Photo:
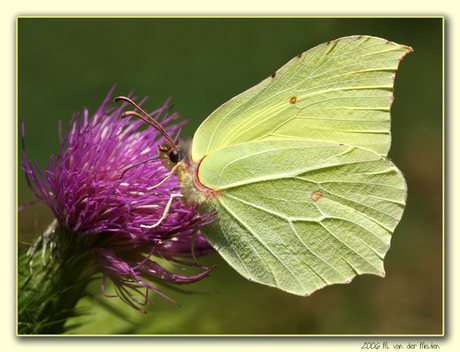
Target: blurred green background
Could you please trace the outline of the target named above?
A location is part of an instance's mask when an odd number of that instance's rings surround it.
[[[43,169],[50,156],[59,150],[58,121],[62,120],[65,129],[73,114],[86,107],[92,115],[102,102],[111,87],[116,83],[115,95],[126,95],[133,91],[137,97],[150,96],[143,107],[152,112],[171,96],[175,111],[189,120],[182,135],[191,138],[198,125],[218,106],[264,79],[295,56],[321,43],[345,36],[359,34],[376,36],[413,47],[415,51],[404,58],[397,75],[392,113],[392,146],[389,156],[405,175],[409,189],[407,209],[394,234],[391,248],[385,260],[386,278],[366,275],[355,278],[351,284],[329,286],[304,299],[248,281],[235,272],[216,254],[201,259],[199,263],[209,266],[219,264],[209,278],[189,287],[193,290],[219,293],[187,295],[162,289],[182,306],[176,306],[160,297],[152,297],[155,303],[144,315],[98,293],[100,281],[88,288],[94,295],[81,300],[79,305],[87,314],[69,322],[84,324],[70,333],[89,334],[442,334],[443,328],[443,18],[18,18],[18,155],[22,155],[19,120],[25,120],[27,158],[36,160]],[[38,204],[19,213],[19,239],[27,239],[52,221],[51,212],[44,206]],[[18,205],[34,200],[18,163]],[[120,317],[111,310],[118,307],[129,319]],[[190,275],[196,271],[188,269],[185,274]]]

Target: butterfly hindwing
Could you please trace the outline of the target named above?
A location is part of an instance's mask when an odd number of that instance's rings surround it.
[[[357,274],[369,273],[384,275],[383,259],[389,247],[392,233],[402,215],[405,206],[406,188],[404,178],[395,166],[374,152],[362,148],[326,142],[294,140],[279,140],[244,143],[223,148],[211,153],[202,160],[198,171],[199,179],[204,185],[219,191],[219,197],[202,205],[201,211],[217,210],[219,220],[200,229],[206,238],[238,272],[249,279],[299,295],[310,294],[325,285],[348,282]]]

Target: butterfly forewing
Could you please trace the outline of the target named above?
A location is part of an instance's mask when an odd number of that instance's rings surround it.
[[[379,38],[363,36],[355,36],[343,38],[320,45],[293,59],[267,79],[221,106],[206,119],[195,134],[192,150],[192,159],[197,161],[210,152],[225,147],[245,142],[265,140],[315,140],[342,143],[371,150],[385,157],[390,147],[390,108],[393,98],[392,94],[395,75],[401,58],[412,49]]]

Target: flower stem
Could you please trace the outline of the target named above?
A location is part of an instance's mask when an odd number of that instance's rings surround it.
[[[64,332],[64,324],[69,317],[76,315],[74,308],[79,299],[83,297],[87,285],[95,271],[96,263],[86,248],[77,244],[75,235],[59,226],[58,222],[54,221],[32,246],[19,245],[18,252],[18,334],[59,334]]]

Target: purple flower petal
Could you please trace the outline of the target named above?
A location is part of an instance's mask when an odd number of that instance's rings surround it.
[[[201,274],[190,277],[173,274],[151,259],[153,255],[181,265],[198,265],[178,258],[191,258],[213,253],[213,249],[200,233],[196,234],[193,254],[191,249],[193,234],[200,226],[212,221],[212,214],[199,215],[194,207],[186,209],[181,199],[173,199],[168,215],[157,227],[146,229],[140,225],[153,225],[161,218],[171,195],[181,192],[175,175],[156,188],[150,189],[168,176],[169,172],[158,159],[144,162],[157,156],[157,146],[165,143],[165,138],[155,129],[150,126],[144,130],[138,130],[143,121],[120,117],[125,104],[115,107],[107,107],[113,88],[91,119],[87,110],[74,116],[62,141],[61,148],[56,156],[51,156],[44,173],[37,164],[27,161],[24,146],[24,123],[22,127],[23,137],[23,166],[28,184],[38,201],[42,201],[48,205],[62,226],[72,233],[79,233],[80,245],[90,246],[103,274],[102,291],[107,277],[115,283],[119,297],[133,307],[140,310],[137,305],[147,305],[149,290],[160,293],[149,281],[160,283],[187,284],[198,281],[207,276],[212,269],[207,269]],[[168,111],[169,98],[162,107],[152,113],[152,117],[159,120],[169,135],[177,137],[183,123],[176,123],[179,115]],[[132,292],[145,296],[143,301],[136,299]]]

